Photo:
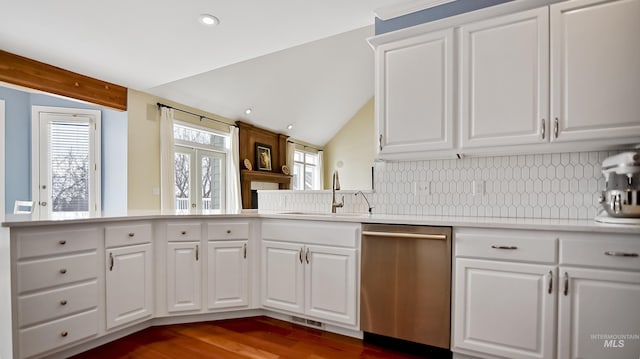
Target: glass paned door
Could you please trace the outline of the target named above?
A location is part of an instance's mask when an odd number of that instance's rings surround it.
[[[224,167],[226,163],[224,154],[203,150],[197,150],[198,156],[199,169],[201,182],[200,186],[201,202],[200,208],[204,211],[213,211],[215,212],[224,210],[225,198],[225,184]]]
[[[186,211],[190,209],[191,205],[191,190],[192,186],[191,182],[193,177],[192,174],[192,168],[191,163],[192,153],[188,151],[182,152],[176,151],[174,156],[175,178],[175,197],[176,203],[175,207],[177,211]]]

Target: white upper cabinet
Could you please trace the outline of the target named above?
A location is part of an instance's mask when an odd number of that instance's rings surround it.
[[[577,141],[599,139],[622,140],[626,138],[626,143],[637,143],[640,134],[640,41],[637,37],[640,33],[640,0],[603,1],[599,0],[575,0],[555,4],[550,7],[551,31],[551,111],[554,124],[552,141]]]
[[[462,128],[462,148],[531,144],[548,141],[548,85],[549,67],[548,63],[549,41],[548,8],[545,7],[460,26],[460,58],[461,68],[460,113]]]
[[[448,150],[454,148],[453,135],[453,99],[454,95],[453,70],[454,65],[453,50],[453,29],[446,29],[396,41],[378,44],[375,39],[371,40],[375,50],[377,84],[375,90],[378,151],[378,157],[392,159],[400,154],[437,150]]]

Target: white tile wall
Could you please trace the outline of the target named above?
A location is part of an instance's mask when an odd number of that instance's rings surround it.
[[[605,185],[601,171],[601,163],[605,158],[619,152],[593,152],[521,155],[495,157],[474,157],[461,159],[397,162],[375,162],[374,193],[366,193],[375,208],[373,213],[413,215],[472,216],[525,218],[592,219],[599,209],[597,197]],[[331,192],[260,191],[259,196],[260,209],[271,210],[328,212],[331,207]],[[363,200],[352,191],[341,191],[345,198],[345,207],[340,212],[366,212],[367,207]],[[474,180],[476,189],[479,193],[474,193]]]

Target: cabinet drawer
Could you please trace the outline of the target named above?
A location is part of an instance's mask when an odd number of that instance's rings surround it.
[[[113,226],[109,226],[105,228],[105,245],[107,248],[112,247],[147,243],[151,242],[152,236],[152,229],[150,223],[141,223],[139,224],[132,224]]]
[[[556,238],[543,232],[498,231],[467,231],[455,231],[455,257],[468,257],[494,259],[501,260],[534,262],[545,263],[555,263],[557,258]]]
[[[201,237],[201,225],[198,221],[194,223],[171,223],[167,224],[167,240],[172,241],[200,241]]]
[[[631,270],[640,270],[640,242],[637,236],[622,236],[606,235],[606,239],[593,238],[592,236],[587,235],[582,238],[561,238],[560,243],[560,265],[566,265],[600,267]]]
[[[97,334],[97,311],[93,310],[88,312],[82,313],[19,331],[19,337],[20,357],[29,357],[86,338],[93,336]]]
[[[214,223],[208,223],[208,239],[211,240],[239,239],[247,239],[249,235],[249,225],[247,222],[231,223],[218,222]]]
[[[23,328],[38,323],[65,316],[70,314],[88,310],[97,307],[97,281],[72,286],[20,297],[18,299],[18,314],[19,326]]]
[[[324,222],[292,220],[275,220],[271,221],[263,221],[262,226],[262,239],[267,240],[293,242],[307,244],[315,244],[331,246],[352,247],[358,247],[361,233],[361,225],[353,223]]]
[[[94,279],[97,275],[97,255],[94,251],[93,253],[81,254],[70,256],[19,263],[17,265],[17,280],[18,292],[20,293],[85,280]]]
[[[96,250],[99,236],[99,232],[97,228],[84,228],[82,229],[62,230],[58,229],[54,230],[22,231],[17,232],[15,236],[15,241],[17,248],[17,258],[21,259],[46,255],[47,256],[87,250]]]

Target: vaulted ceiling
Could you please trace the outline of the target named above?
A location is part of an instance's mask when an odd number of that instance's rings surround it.
[[[293,124],[290,136],[318,145],[324,145],[333,135],[373,94],[373,52],[366,46],[365,38],[373,34],[374,9],[407,0],[336,0],[314,1],[286,0],[264,1],[256,0],[234,1],[210,0],[102,1],[66,0],[62,1],[0,0],[0,46],[3,50],[83,74],[160,96],[233,119],[240,119],[284,133],[288,124]],[[198,22],[198,16],[206,12],[221,19],[218,26],[207,27]],[[245,108],[253,108],[252,115],[244,115]]]

